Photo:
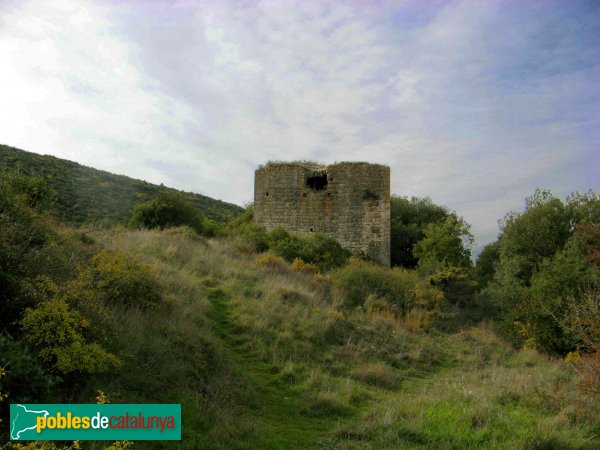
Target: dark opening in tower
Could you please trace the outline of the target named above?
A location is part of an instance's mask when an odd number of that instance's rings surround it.
[[[324,174],[320,174],[313,176],[307,178],[306,183],[307,186],[314,190],[322,190],[326,189],[328,182],[326,173],[322,173]]]

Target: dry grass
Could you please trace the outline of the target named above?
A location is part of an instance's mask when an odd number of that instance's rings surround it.
[[[398,387],[400,380],[397,371],[385,364],[380,362],[375,362],[373,363],[367,363],[360,365],[353,370],[352,373],[353,378],[364,382],[371,385],[387,388],[393,388]]]
[[[166,305],[160,312],[131,310],[121,316],[119,345],[128,356],[125,367],[106,388],[114,401],[131,401],[135,389],[141,401],[181,401],[184,405],[188,447],[200,444],[207,448],[314,448],[320,445],[325,448],[592,448],[599,442],[591,434],[599,422],[581,409],[576,390],[577,377],[568,364],[545,357],[532,350],[515,351],[484,325],[450,335],[423,331],[425,318],[416,312],[399,320],[384,302],[372,299],[367,310],[345,308],[342,295],[324,278],[281,267],[256,265],[255,254],[244,250],[236,240],[198,239],[184,229],[166,231],[121,231],[108,233],[99,239],[110,249],[118,249],[153,266],[166,291]]]
[[[355,427],[338,429],[337,436],[348,445],[366,440],[377,445],[392,446],[408,445],[413,448],[594,448],[595,440],[577,408],[575,382],[569,369],[558,361],[548,359],[532,350],[513,351],[490,330],[484,327],[467,330],[452,337],[460,363],[456,368],[448,370],[425,383],[411,381],[400,393],[388,397],[386,401],[371,408]]]

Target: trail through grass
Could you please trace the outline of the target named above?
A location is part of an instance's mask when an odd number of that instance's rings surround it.
[[[184,435],[181,448],[228,449],[368,449],[557,448],[578,449],[599,448],[600,427],[579,405],[574,373],[563,363],[543,356],[532,350],[515,351],[484,325],[456,333],[414,332],[396,320],[345,306],[343,297],[330,285],[284,267],[275,269],[256,266],[253,255],[242,254],[234,241],[198,240],[184,230],[165,232],[119,232],[106,236],[105,245],[134,255],[154,267],[166,290],[169,309],[160,313],[134,311],[121,315],[123,367],[104,388],[117,401],[168,401],[183,403]],[[153,374],[151,379],[133,370],[141,365]],[[160,444],[141,443],[138,448],[156,447]]]
[[[211,304],[210,316],[216,333],[223,341],[225,346],[238,364],[237,369],[255,392],[256,402],[255,413],[259,420],[257,427],[257,434],[263,436],[262,442],[266,448],[313,448],[331,430],[340,422],[334,418],[326,418],[307,415],[310,406],[303,395],[303,389],[286,382],[270,365],[262,361],[244,345],[244,336],[238,333],[231,323],[231,316],[229,312],[227,295],[223,289],[208,287],[204,289]]]

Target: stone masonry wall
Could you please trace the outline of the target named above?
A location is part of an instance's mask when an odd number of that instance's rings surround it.
[[[342,246],[353,252],[361,252],[389,266],[390,262],[390,170],[388,166],[358,162],[345,162],[322,167],[311,163],[270,163],[256,170],[254,195],[255,221],[269,229],[280,226],[292,231],[304,233],[317,232],[329,233],[337,239]]]

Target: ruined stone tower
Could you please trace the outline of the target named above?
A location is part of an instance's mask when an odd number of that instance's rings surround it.
[[[304,233],[319,232],[330,234],[338,240],[342,246],[355,253],[362,253],[389,266],[390,262],[390,170],[388,166],[358,162],[343,162],[327,166],[322,166],[312,163],[270,163],[260,167],[255,171],[254,214],[255,221],[269,229],[280,226],[292,231]]]

